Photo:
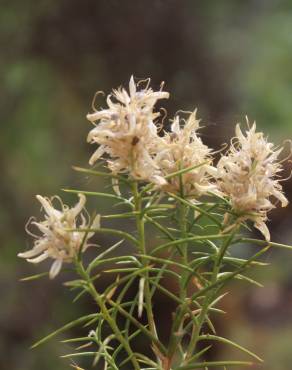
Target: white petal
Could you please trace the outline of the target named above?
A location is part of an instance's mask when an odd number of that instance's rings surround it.
[[[103,110],[93,113],[89,114],[88,113],[86,117],[88,121],[94,122],[101,119],[110,119],[112,112],[112,111],[108,109],[109,110]]]
[[[129,86],[129,90],[131,98],[133,98],[135,96],[136,92],[136,86],[135,84],[133,74],[130,79]]]
[[[49,275],[50,279],[54,279],[57,276],[61,269],[62,265],[62,260],[58,259],[54,261],[50,269]]]
[[[79,202],[69,211],[70,213],[70,215],[74,220],[78,214],[82,211],[86,202],[86,198],[84,194],[80,193],[78,194],[79,198]]]
[[[195,111],[191,113],[187,121],[187,125],[193,130],[197,130],[199,127],[199,122],[201,122],[197,119],[196,118],[197,108]]]
[[[44,253],[35,258],[31,259],[27,259],[28,262],[33,263],[38,263],[43,261],[49,257],[49,256],[48,252],[44,252]]]
[[[44,234],[48,236],[51,236],[52,235],[52,231],[46,226],[41,223],[36,222],[32,222],[32,224],[37,226],[40,231]]]
[[[92,223],[91,228],[92,229],[100,229],[101,225],[100,221],[101,219],[101,215],[99,214],[97,215],[96,215]],[[96,232],[92,232],[88,233],[88,239],[92,237],[95,233]]]
[[[118,179],[113,177],[112,180],[112,184],[114,192],[119,196],[121,195],[120,189],[119,187],[119,183]]]
[[[92,223],[92,226],[91,227],[95,229],[100,229],[101,225],[100,223],[101,217],[101,215],[99,214],[97,215],[96,215]]]
[[[90,158],[89,163],[91,165],[95,164],[96,161],[104,154],[105,150],[104,150],[105,148],[102,144],[93,154]]]
[[[153,100],[153,102],[154,104],[157,100],[162,99],[168,99],[170,95],[168,92],[162,91],[156,91],[158,92],[153,92],[149,98],[149,99]]]
[[[279,191],[275,190],[274,189],[274,194],[273,194],[276,198],[280,200],[282,207],[286,207],[289,203],[289,202],[285,196],[284,195],[284,194]]]
[[[138,301],[138,317],[141,318],[143,312],[144,296],[144,291],[145,279],[146,278],[142,277],[139,282],[139,286]]]
[[[32,249],[26,252],[20,253],[19,252],[17,256],[23,258],[30,258],[35,256],[42,252],[47,248],[47,244],[45,241],[44,243],[40,243],[37,245]]]
[[[150,179],[153,183],[159,186],[163,186],[168,184],[167,183],[166,179],[161,176],[155,175],[153,175]]]
[[[45,198],[39,195],[36,195],[37,200],[41,203],[45,211],[49,217],[55,217],[59,218],[62,214],[61,212],[55,209],[54,208],[49,201]]]
[[[246,139],[242,132],[240,128],[240,126],[238,123],[236,126],[235,133],[236,131],[236,135],[240,142],[245,142]]]
[[[269,242],[270,240],[270,234],[269,230],[267,226],[263,221],[258,221],[260,222],[256,222],[254,226],[262,233],[266,240],[267,241]]]
[[[180,132],[179,118],[177,115],[174,119],[174,120],[171,126],[171,131],[174,133],[179,134]]]

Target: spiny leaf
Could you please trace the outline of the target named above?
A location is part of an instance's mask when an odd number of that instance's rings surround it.
[[[88,357],[95,356],[96,354],[96,352],[80,352],[78,353],[73,353],[60,356],[62,358],[81,357]]]
[[[160,263],[164,263],[168,265],[169,264],[176,266],[188,271],[189,272],[193,272],[193,269],[185,265],[178,262],[162,258],[160,258],[144,254],[141,254],[138,256],[145,257],[145,259],[150,259],[148,260],[154,261]]]
[[[62,189],[62,191],[69,193],[78,194],[82,194],[92,196],[97,196],[112,199],[118,200],[122,200],[124,203],[129,204],[129,201],[126,199],[117,195],[113,194],[99,192],[89,191],[80,190],[68,189]]]
[[[141,331],[139,328],[138,330],[137,330],[129,336],[128,335],[127,339],[129,342],[133,339],[142,332]],[[112,356],[114,360],[116,358],[118,354],[123,348],[124,347],[120,344],[115,350],[115,351]]]
[[[48,272],[44,272],[42,273],[41,273],[25,277],[20,279],[20,281],[24,282],[25,281],[30,281],[38,279],[45,276],[48,276],[49,274]]]
[[[262,284],[253,279],[241,274],[237,275],[235,278],[237,279],[246,281],[252,284],[262,288],[263,286]]]
[[[124,239],[122,239],[103,252],[98,255],[88,266],[87,268],[87,272],[89,272],[94,268],[96,263],[108,254],[113,251],[121,245],[124,241]]]
[[[204,367],[210,367],[236,366],[242,366],[253,367],[255,364],[253,362],[239,361],[209,361],[211,362],[205,361],[207,362],[195,363],[184,366],[178,367],[175,369],[180,370],[187,370],[198,369]]]
[[[237,265],[241,265],[245,263],[247,261],[246,259],[242,259],[228,256],[224,256],[223,261],[226,262],[233,263]],[[258,261],[254,261],[250,264],[256,266],[268,266],[269,264],[269,263]]]
[[[75,297],[72,302],[74,303],[78,301],[87,291],[88,293],[88,289],[86,288],[84,289],[82,289]]]
[[[35,348],[40,345],[44,343],[55,336],[63,332],[72,328],[73,327],[83,323],[91,319],[96,319],[97,316],[99,316],[99,314],[94,313],[96,314],[90,314],[77,319],[68,323],[62,327],[53,332],[40,340],[31,346],[31,349]]]
[[[82,287],[86,285],[87,283],[83,280],[81,279],[78,279],[69,281],[63,283],[64,286],[71,287]]]
[[[90,169],[83,168],[76,166],[72,166],[72,167],[75,171],[84,173],[98,176],[109,177],[117,177],[111,173],[108,173],[94,170]]]
[[[89,337],[87,336],[85,337],[72,338],[66,339],[61,341],[61,343],[69,343],[82,342],[95,341],[95,338],[93,337]]]
[[[95,267],[97,267],[102,264],[113,263],[117,263],[122,262],[130,264],[130,263],[133,264],[133,263],[137,266],[139,266],[139,262],[136,257],[127,255],[125,256],[119,256],[103,259],[96,259],[88,266],[87,271],[89,272]]]
[[[206,347],[197,353],[189,359],[190,364],[192,362],[193,362],[198,359],[204,354],[211,348],[212,348],[212,345],[210,345]]]
[[[210,239],[210,240],[213,239],[217,240],[218,239],[225,239],[231,236],[229,235],[231,234],[213,234],[215,235],[210,235],[194,236],[180,239],[171,241],[167,243],[161,245],[155,248],[152,252],[152,254],[154,254],[162,250],[176,245],[183,244],[188,242],[197,241],[204,241]]]
[[[248,243],[261,245],[273,247],[278,248],[280,248],[292,250],[292,246],[284,244],[272,242],[270,242],[263,240],[248,238],[242,238],[237,241],[240,243],[248,242],[246,243]]]
[[[199,340],[213,340],[222,343],[230,345],[248,354],[255,359],[260,362],[263,362],[263,360],[258,356],[249,350],[238,344],[230,340],[223,337],[218,336],[214,335],[206,334],[208,335],[201,335],[199,338]]]

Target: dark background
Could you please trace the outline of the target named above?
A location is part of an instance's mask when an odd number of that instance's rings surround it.
[[[26,283],[18,282],[21,277],[46,270],[49,266],[32,266],[16,257],[17,252],[26,249],[31,241],[24,231],[24,225],[29,216],[38,213],[39,206],[34,198],[35,194],[49,195],[60,194],[60,187],[92,187],[102,189],[103,184],[96,184],[71,170],[72,164],[86,166],[93,148],[85,142],[90,125],[85,118],[96,90],[109,92],[111,88],[127,83],[131,74],[138,78],[151,77],[153,86],[157,89],[162,80],[166,82],[166,90],[171,92],[171,98],[166,105],[170,119],[178,109],[190,110],[196,107],[205,127],[203,140],[216,149],[233,135],[235,122],[243,122],[246,114],[277,144],[292,137],[292,1],[277,0],[165,1],[70,0],[2,1],[0,14],[1,74],[0,103],[1,124],[0,147],[0,235],[1,240],[0,279],[1,300],[0,309],[0,370],[53,370],[69,369],[70,361],[57,357],[68,352],[68,346],[54,340],[36,350],[28,350],[33,341],[92,307],[91,302],[85,300],[71,304],[72,295],[61,287],[64,275],[52,282],[47,279]],[[266,259],[274,264],[252,275],[264,282],[265,288],[251,287],[242,282],[230,287],[231,291],[222,304],[229,313],[218,324],[218,334],[224,334],[258,352],[267,361],[263,367],[267,370],[290,370],[292,361],[292,253],[275,251],[269,254]],[[270,227],[274,241],[286,243],[292,240],[291,208],[272,212]],[[166,303],[161,299],[156,309],[165,328],[169,326]],[[240,353],[222,349],[212,352],[215,358],[243,358]],[[291,200],[292,186],[291,180],[283,186]],[[95,201],[94,205],[101,211],[107,208],[106,204]],[[287,166],[285,176],[292,169]],[[74,202],[76,198],[64,197]]]

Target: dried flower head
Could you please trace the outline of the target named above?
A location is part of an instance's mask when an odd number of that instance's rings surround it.
[[[200,196],[211,190],[213,191],[217,188],[211,181],[211,177],[216,174],[216,170],[212,165],[211,149],[203,143],[197,132],[200,128],[199,121],[196,117],[196,110],[188,116],[189,117],[182,128],[180,124],[180,119],[177,114],[172,124],[170,133],[166,133],[164,137],[160,139],[159,147],[157,155],[155,159],[156,163],[164,177],[183,169],[193,168],[179,176],[171,177],[167,183],[163,188],[168,191],[174,192],[178,192],[182,186],[185,194],[189,196],[192,195],[196,197]]]
[[[278,179],[278,173],[282,171],[281,163],[277,160],[282,148],[276,150],[273,144],[268,142],[262,132],[256,132],[256,123],[243,135],[239,125],[236,126],[236,137],[233,141],[229,153],[221,158],[218,164],[218,185],[221,191],[230,199],[233,210],[241,216],[241,220],[249,219],[253,221],[256,228],[265,236],[266,240],[270,240],[270,234],[266,224],[268,212],[275,207],[273,200],[280,201],[282,207],[287,206],[288,202],[282,191],[282,187]]]
[[[36,197],[41,204],[46,214],[44,220],[40,222],[32,221],[31,224],[35,225],[43,235],[36,236],[28,232],[35,237],[34,247],[30,250],[26,252],[17,254],[19,257],[27,259],[28,262],[34,263],[38,263],[48,258],[54,259],[49,275],[52,280],[60,271],[63,262],[70,263],[82,247],[83,252],[89,246],[87,240],[93,236],[93,232],[89,233],[84,241],[84,233],[76,231],[69,231],[69,229],[75,229],[78,227],[84,228],[88,227],[88,223],[87,219],[82,212],[86,201],[85,195],[79,193],[79,201],[72,209],[64,204],[60,198],[56,197],[61,203],[61,210],[54,208],[51,200],[47,198],[37,195]],[[92,223],[92,227],[99,228],[99,216],[96,216]],[[78,225],[78,220],[80,224]]]
[[[106,153],[109,157],[108,161],[108,166],[113,173],[128,172],[133,178],[144,180],[158,182],[162,180],[159,177],[152,156],[154,150],[157,137],[157,128],[153,120],[159,117],[160,113],[154,111],[154,107],[158,99],[165,99],[169,97],[169,93],[161,91],[154,92],[147,84],[145,88],[137,89],[138,84],[136,85],[132,75],[129,85],[129,93],[124,89],[113,90],[112,94],[108,95],[107,100],[108,108],[87,115],[87,119],[92,122],[95,126],[89,133],[88,138],[88,142],[95,143],[100,145],[88,162],[92,165],[101,157]]]

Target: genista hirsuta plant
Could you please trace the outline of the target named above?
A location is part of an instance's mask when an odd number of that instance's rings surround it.
[[[224,313],[219,306],[226,293],[231,280],[238,279],[257,284],[248,274],[251,268],[265,266],[261,258],[271,247],[292,249],[290,246],[271,242],[267,224],[269,212],[277,206],[284,207],[289,203],[283,193],[280,178],[283,160],[279,157],[283,149],[270,143],[261,132],[256,132],[256,124],[237,125],[230,146],[216,154],[221,158],[215,162],[214,153],[200,138],[200,123],[196,112],[181,112],[174,117],[168,130],[163,127],[166,116],[155,109],[157,101],[169,98],[169,93],[162,90],[154,91],[149,87],[150,79],[137,82],[131,77],[128,91],[121,87],[106,97],[106,109],[94,109],[87,117],[92,126],[87,138],[94,151],[89,161],[92,168],[74,168],[83,175],[104,177],[109,183],[108,192],[64,189],[79,196],[79,201],[72,207],[65,205],[60,197],[48,198],[38,195],[45,216],[41,221],[31,219],[26,229],[34,239],[33,248],[17,255],[35,264],[50,258],[52,262],[48,276],[53,280],[65,266],[72,267],[76,276],[64,284],[76,293],[75,301],[87,295],[95,302],[92,310],[40,340],[34,347],[73,327],[82,327],[83,336],[64,340],[77,348],[65,356],[77,362],[84,357],[91,357],[93,366],[110,370],[127,369],[142,370],[146,369],[177,370],[241,367],[261,364],[263,360],[249,349],[217,334],[213,322],[214,318],[224,320]],[[166,296],[173,303],[168,338],[162,333],[155,314],[157,294]],[[217,344],[234,347],[245,354],[246,360],[207,361],[208,351]],[[89,214],[85,208],[86,198],[106,198],[112,202],[106,214]],[[254,244],[254,253],[249,259],[235,258],[232,252],[234,246],[246,247]],[[100,234],[109,234],[116,239],[113,245],[99,246],[95,244]],[[249,234],[254,227],[262,233],[262,239],[252,239]],[[106,287],[99,282],[105,275],[112,277]],[[110,228],[110,220],[115,220],[119,228]],[[23,279],[30,280],[45,274],[40,274]],[[172,281],[173,291],[169,287],[165,281]]]

